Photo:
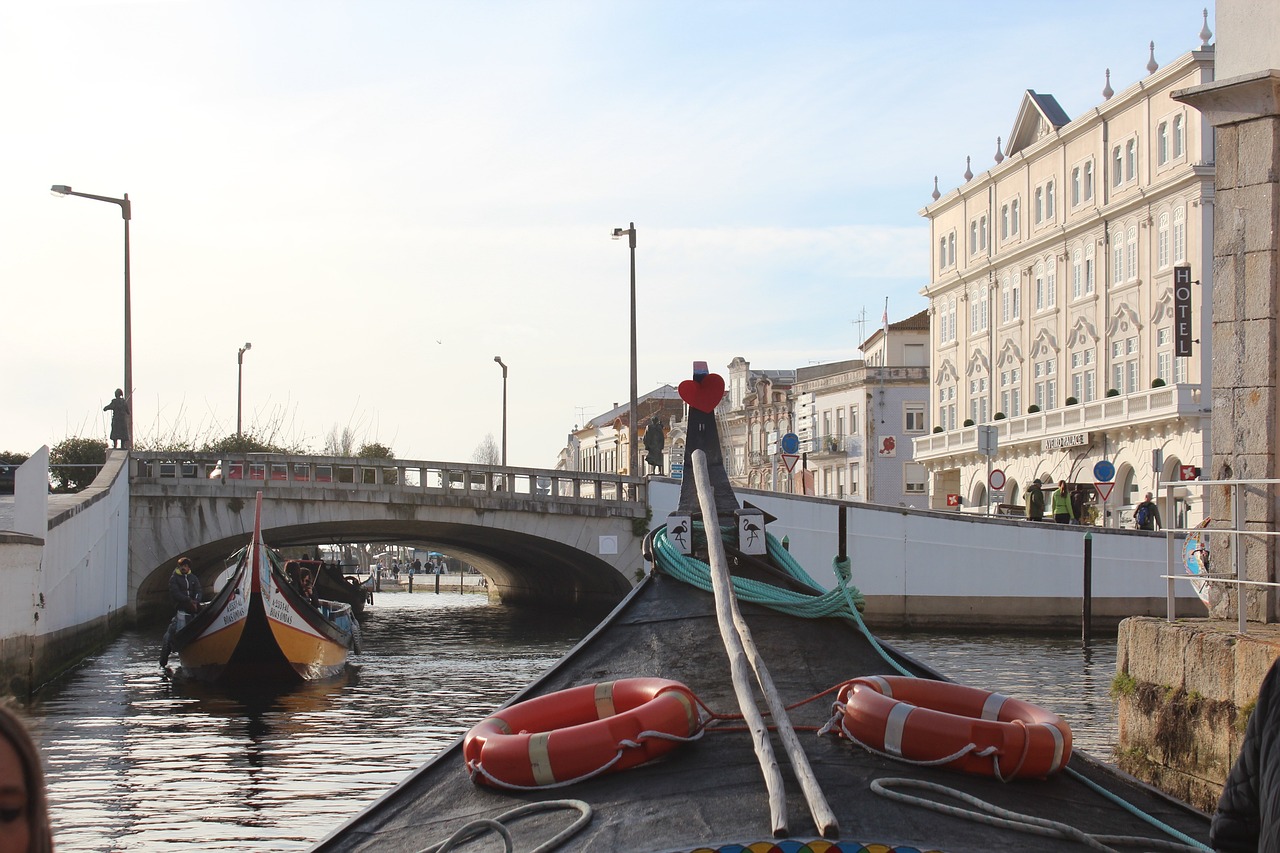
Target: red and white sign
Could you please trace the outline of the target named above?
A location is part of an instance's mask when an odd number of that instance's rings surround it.
[[[1108,500],[1114,486],[1114,482],[1095,482],[1094,486],[1099,496],[1104,503]]]
[[[960,506],[960,494],[946,494],[946,505],[949,507],[956,507]]]
[[[1179,465],[1179,479],[1183,481],[1188,481],[1197,480],[1198,472],[1197,466],[1191,465]]]
[[[994,469],[990,472],[989,479],[990,488],[996,491],[1002,491],[1006,483],[1006,476],[1002,469]]]
[[[788,454],[784,453],[780,455],[788,473],[793,472],[797,461],[799,460],[799,455],[795,454]]]

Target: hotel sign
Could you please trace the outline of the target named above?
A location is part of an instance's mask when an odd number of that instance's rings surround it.
[[[1082,446],[1088,446],[1090,442],[1090,436],[1088,432],[1083,432],[1052,437],[1042,440],[1042,452],[1048,452]]]
[[[1191,269],[1187,264],[1174,267],[1174,333],[1175,355],[1179,357],[1192,356],[1192,342]]]

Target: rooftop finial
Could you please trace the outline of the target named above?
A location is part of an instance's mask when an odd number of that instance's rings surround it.
[[[997,147],[995,155],[995,162],[998,164],[1002,162],[1004,158],[1004,154],[1002,152],[1002,148],[1001,144],[1002,142],[1001,137],[997,137]]]
[[[1114,95],[1114,91],[1111,86],[1110,81],[1110,69],[1108,68],[1105,73],[1106,79],[1106,83],[1102,92],[1102,94],[1105,100],[1109,100]]]
[[[1207,7],[1203,11],[1203,18],[1204,22],[1201,30],[1199,34],[1202,42],[1201,48],[1205,48],[1208,47],[1213,34],[1209,29],[1207,23]]]
[[[966,156],[966,169],[964,175],[966,182],[973,178],[973,174],[971,170],[971,157]]]
[[[1158,70],[1159,66],[1154,57],[1154,41],[1151,41],[1149,47],[1150,53],[1148,62],[1146,68],[1150,74]]]
[[[940,192],[938,186],[938,178],[935,174],[934,181],[934,185],[932,193],[932,197],[935,202],[940,198]]]

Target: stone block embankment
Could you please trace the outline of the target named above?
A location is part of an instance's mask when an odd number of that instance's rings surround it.
[[[1118,700],[1119,741],[1115,761],[1121,769],[1202,810],[1211,812],[1215,807],[1227,775],[1238,754],[1247,720],[1263,677],[1280,654],[1280,626],[1250,623],[1248,635],[1237,634],[1237,622],[1205,619],[1170,622],[1159,618],[1133,617],[1121,623],[1118,634],[1116,691]]]

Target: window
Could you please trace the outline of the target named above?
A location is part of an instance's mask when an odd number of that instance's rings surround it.
[[[1047,301],[1047,307],[1053,308],[1056,304],[1056,276],[1057,260],[1056,255],[1050,257],[1047,267],[1046,279]]]
[[[1096,399],[1095,350],[1091,347],[1071,351],[1071,372],[1072,394],[1079,402],[1088,402]]]
[[[1161,379],[1167,384],[1172,384],[1179,381],[1175,374],[1174,359],[1172,347],[1172,328],[1167,326],[1158,329],[1156,333],[1157,353],[1156,360],[1156,376]],[[1178,362],[1185,359],[1177,359]]]
[[[1170,263],[1170,218],[1168,213],[1162,213],[1159,218],[1157,233],[1157,269],[1166,269]]]
[[[938,263],[940,271],[947,267],[946,242],[946,238],[944,237],[939,240]]]
[[[1085,201],[1092,200],[1094,193],[1094,174],[1092,161],[1087,161],[1084,166],[1084,178],[1083,197]]]
[[[952,266],[956,264],[956,235],[953,230],[948,236],[948,265]]]
[[[1037,187],[1034,192],[1034,206],[1033,210],[1034,216],[1034,221],[1036,225],[1040,225],[1044,220],[1044,187]]]
[[[1165,165],[1169,160],[1169,126],[1167,122],[1162,122],[1158,125],[1157,132],[1157,162],[1159,166]]]
[[[958,314],[957,309],[957,298],[953,295],[949,300],[948,304],[949,320],[949,326],[951,333],[951,339],[955,341],[958,331],[957,318]]]
[[[1085,294],[1092,294],[1095,289],[1095,250],[1094,245],[1091,241],[1085,248]]]
[[[943,300],[937,313],[937,324],[939,336],[939,344],[946,344],[950,339],[949,334],[947,309],[945,300]]]
[[[849,430],[851,435],[859,435],[859,407],[855,405],[849,408]]]
[[[1034,269],[1034,282],[1035,310],[1038,311],[1045,309],[1047,302],[1045,284],[1045,266],[1042,261],[1037,263]]]
[[[1056,359],[1049,358],[1034,364],[1035,385],[1034,383],[1035,403],[1043,410],[1048,410],[1056,407]]]
[[[1138,389],[1139,362],[1138,357],[1138,339],[1135,335],[1128,338],[1112,341],[1112,387],[1124,393],[1135,393]]]
[[[1073,250],[1072,257],[1072,268],[1071,272],[1072,290],[1072,299],[1079,299],[1083,294],[1083,254],[1081,249],[1077,247]]]
[[[1010,202],[1010,233],[1015,236],[1019,234],[1020,210],[1020,200],[1015,198]]]
[[[918,494],[923,495],[926,491],[926,476],[924,464],[915,462],[904,463],[904,492],[908,494]]]
[[[1177,115],[1173,120],[1172,145],[1172,154],[1174,159],[1179,159],[1184,155],[1185,149],[1185,138],[1184,119],[1182,115]]]
[[[924,403],[916,403],[914,402],[905,404],[904,428],[906,432],[922,433],[926,431],[925,414],[925,407]]]
[[[1001,280],[1001,323],[1005,323],[1009,322],[1013,315],[1011,313],[1011,279],[1009,274],[1005,273]]]
[[[1137,154],[1136,139],[1130,139],[1125,146],[1125,182],[1134,180],[1137,174]]]
[[[939,387],[939,407],[937,424],[947,430],[956,429],[956,406],[955,402],[956,392],[955,385]]]
[[[854,495],[859,494],[860,490],[860,463],[851,463],[849,466],[849,494]]]
[[[1114,284],[1124,280],[1124,241],[1117,235],[1113,238],[1112,251],[1112,275],[1111,279]]]
[[[1055,195],[1055,185],[1054,181],[1049,181],[1045,186],[1046,210],[1046,220],[1052,221],[1056,218]]]
[[[1002,371],[1000,376],[1001,392],[1001,409],[1006,415],[1015,416],[1022,413],[1021,382],[1021,372],[1020,367],[1015,367],[1008,370]]]
[[[1175,262],[1183,262],[1186,258],[1186,234],[1185,209],[1181,206],[1177,206],[1173,212],[1172,242],[1173,246],[1173,258]]]
[[[1082,185],[1081,167],[1078,166],[1072,169],[1070,188],[1070,201],[1072,208],[1078,207],[1082,199],[1081,189]]]
[[[971,222],[970,232],[970,243],[969,252],[971,256],[977,255],[978,251],[978,222],[976,219]]]
[[[1131,281],[1136,280],[1138,274],[1137,265],[1137,226],[1130,226],[1126,233],[1125,264],[1125,277],[1127,281]]]
[[[989,401],[987,392],[988,388],[988,378],[984,375],[970,380],[970,412],[969,416],[977,425],[988,421],[988,411]]]
[[[1006,240],[1010,235],[1009,225],[1010,223],[1010,213],[1009,204],[1004,204],[1001,209],[1001,240]]]
[[[971,323],[970,328],[971,333],[977,333],[988,329],[988,292],[985,284],[977,284],[970,295],[969,306]]]
[[[1112,155],[1112,164],[1113,172],[1112,181],[1113,187],[1119,187],[1123,182],[1123,157],[1121,147],[1118,145],[1113,148]]]
[[[836,420],[835,427],[835,436],[842,439],[845,435],[844,422],[845,410],[842,406],[835,411],[835,416]]]

